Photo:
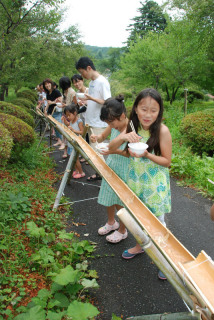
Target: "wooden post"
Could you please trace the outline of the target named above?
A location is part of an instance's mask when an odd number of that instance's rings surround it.
[[[184,89],[184,100],[185,98],[184,103],[184,116],[186,116],[187,112],[187,93],[188,89]]]

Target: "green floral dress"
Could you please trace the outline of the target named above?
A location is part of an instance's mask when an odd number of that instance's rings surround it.
[[[129,166],[127,183],[130,188],[141,200],[150,210],[157,217],[163,214],[171,211],[171,198],[170,183],[169,172],[168,168],[162,166],[157,164],[150,160],[144,157],[138,158],[130,157],[130,161]],[[141,141],[146,143],[150,136],[150,132],[143,129],[139,129],[141,130],[137,133],[142,137]]]
[[[107,159],[106,163],[125,183],[127,179],[128,168],[129,162],[129,158],[116,154],[110,154]],[[104,179],[102,179],[101,187],[100,190],[98,198],[98,203],[104,206],[111,206],[117,204],[124,207],[123,203],[120,199]],[[111,132],[111,136],[110,140],[112,140],[116,138],[120,133],[117,129],[112,129]],[[119,149],[124,150],[124,147],[125,149],[127,143],[123,143],[120,147]]]

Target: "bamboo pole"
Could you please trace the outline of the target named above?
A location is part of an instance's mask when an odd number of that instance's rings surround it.
[[[65,172],[62,179],[55,201],[53,208],[53,210],[57,210],[58,207],[64,190],[67,183],[70,183],[70,181],[73,171],[77,158],[79,155],[79,150],[78,146],[76,142],[73,142],[72,145],[73,145],[73,149],[68,161]],[[88,126],[85,126],[83,134],[83,136],[85,136],[87,132],[88,128]],[[61,133],[65,136],[65,131],[64,133],[62,129]],[[69,136],[67,136],[66,139],[69,138],[67,139],[71,140]]]
[[[186,312],[182,312],[180,313],[169,313],[149,315],[145,315],[141,316],[133,317],[126,318],[126,320],[199,320],[201,319],[200,314],[193,314]]]
[[[76,152],[74,147],[69,158],[69,160],[67,164],[66,169],[64,174],[59,188],[57,194],[53,208],[53,211],[57,210],[58,207],[64,190],[69,176],[70,172],[72,173],[73,170],[71,169],[73,168],[76,161],[75,162],[75,158]]]

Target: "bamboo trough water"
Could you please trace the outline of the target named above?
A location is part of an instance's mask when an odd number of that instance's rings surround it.
[[[124,204],[125,208],[120,210],[118,215],[146,252],[160,269],[164,272],[170,282],[182,298],[195,314],[200,314],[202,319],[214,320],[214,262],[203,250],[196,259],[176,238],[152,213],[132,191],[100,157],[81,136],[78,136],[72,132],[65,126],[57,121],[53,117],[48,116],[49,121],[74,145],[78,145],[79,152],[91,163],[96,170],[107,182],[115,192]]]

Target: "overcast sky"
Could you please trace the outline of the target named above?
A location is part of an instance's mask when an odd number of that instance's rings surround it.
[[[121,47],[127,39],[129,34],[126,30],[129,24],[132,23],[131,19],[138,15],[137,9],[141,8],[140,0],[81,0],[75,1],[71,0],[66,0],[67,12],[62,27],[67,29],[71,25],[78,25],[78,28],[82,36],[82,41],[88,45],[104,47]],[[163,0],[155,0],[160,6],[163,2]],[[141,0],[141,2],[145,2]]]

